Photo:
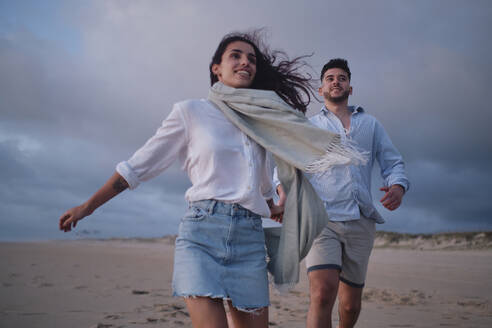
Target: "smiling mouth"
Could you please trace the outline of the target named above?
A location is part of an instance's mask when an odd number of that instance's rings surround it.
[[[244,78],[250,78],[251,74],[251,73],[247,71],[242,70],[240,71],[235,72],[240,76]]]

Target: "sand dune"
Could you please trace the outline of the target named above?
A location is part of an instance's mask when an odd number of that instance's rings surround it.
[[[492,232],[471,232],[451,233],[429,234],[405,234],[390,232],[379,231],[376,233],[375,248],[382,248],[387,247],[396,248],[400,248],[426,250],[467,250],[492,249]]]
[[[171,284],[173,249],[173,237],[148,240],[65,241],[34,243],[0,243],[0,327],[72,327],[76,328],[157,327],[191,327],[191,322],[182,299],[172,297]],[[436,243],[438,250],[418,250],[429,248],[428,239],[422,238],[417,242],[404,236],[397,237],[389,235],[378,236],[384,248],[375,248],[370,262],[368,278],[363,298],[363,310],[357,327],[492,327],[492,278],[492,252],[490,247],[477,246],[476,238],[486,239],[490,236],[487,232],[484,237],[472,236],[469,240],[475,247],[459,246],[466,250],[444,250]],[[270,327],[304,327],[309,302],[306,271],[302,269],[301,282],[286,295],[271,294]],[[386,239],[393,238],[394,249]]]

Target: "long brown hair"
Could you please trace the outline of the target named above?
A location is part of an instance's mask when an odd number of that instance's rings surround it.
[[[289,60],[285,52],[277,50],[271,52],[268,48],[262,41],[262,29],[257,29],[250,32],[235,32],[225,35],[219,44],[213,56],[209,67],[211,84],[212,85],[218,81],[218,77],[212,72],[212,65],[221,63],[222,56],[229,44],[236,41],[241,41],[250,44],[254,49],[256,57],[256,74],[254,79],[250,88],[275,91],[282,99],[295,109],[305,113],[311,100],[311,94],[315,97],[314,88],[312,84],[312,79],[310,75],[305,76],[298,71],[308,65],[303,59],[309,56],[302,56]],[[276,63],[278,58],[281,59]]]

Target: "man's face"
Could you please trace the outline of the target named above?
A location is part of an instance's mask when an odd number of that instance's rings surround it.
[[[323,76],[322,83],[318,91],[320,96],[332,103],[339,103],[347,100],[352,93],[352,88],[349,81],[348,74],[343,70],[339,68],[331,68],[326,71]]]

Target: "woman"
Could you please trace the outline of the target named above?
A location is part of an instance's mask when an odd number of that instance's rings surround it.
[[[212,101],[203,99],[186,101],[175,104],[173,110],[153,137],[127,161],[119,163],[113,176],[86,202],[65,212],[60,218],[59,227],[61,231],[70,231],[77,223],[107,201],[127,188],[134,189],[141,182],[156,176],[179,158],[192,183],[185,196],[189,203],[189,208],[181,221],[176,242],[173,282],[174,295],[184,297],[194,327],[228,327],[223,300],[227,300],[235,327],[267,327],[269,302],[264,240],[260,216],[279,218],[283,210],[272,202],[273,189],[265,149],[236,127]],[[285,60],[274,66],[276,58],[265,49],[260,50],[257,34],[227,34],[218,46],[210,65],[211,84],[218,82],[227,88],[272,90],[292,107],[304,112],[309,101],[309,93],[312,89],[308,79],[296,72],[301,65],[297,59],[291,61]],[[303,101],[302,94],[308,96],[308,102]]]

